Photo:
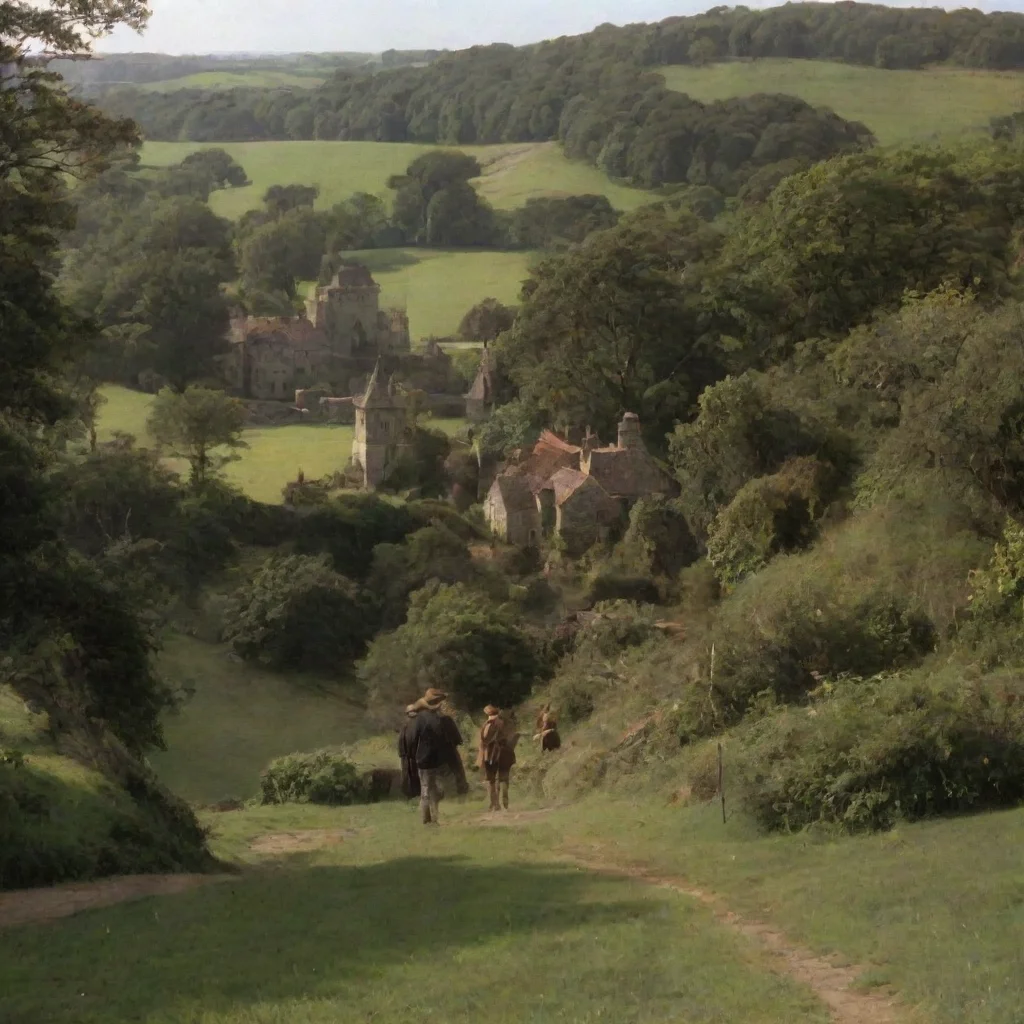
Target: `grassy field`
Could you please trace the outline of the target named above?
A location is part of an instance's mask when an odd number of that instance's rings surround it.
[[[410,807],[390,806],[368,810],[273,810],[222,816],[237,845],[254,833],[320,826],[353,830],[341,844],[290,858],[290,869],[262,871],[192,893],[92,912],[58,924],[0,932],[0,1018],[7,1024],[128,1024],[334,1024],[343,1021],[521,1024],[715,1021],[754,1024],[824,1024],[828,1016],[807,991],[771,972],[768,955],[756,953],[716,924],[709,911],[670,892],[601,877],[553,862],[543,845],[527,836],[478,827],[466,812],[459,827],[424,834]]]
[[[216,90],[238,88],[314,88],[326,80],[323,74],[305,74],[268,69],[264,70],[230,71],[214,71],[200,72],[179,78],[147,83],[139,87],[142,91],[167,92],[185,89]]]
[[[165,677],[194,691],[181,709],[168,717],[165,724],[167,749],[150,757],[160,777],[174,792],[192,802],[207,803],[229,798],[247,799],[259,793],[259,772],[276,756],[351,742],[363,732],[363,711],[344,688],[328,689],[268,672],[233,658],[227,647],[176,634],[167,639],[157,665]]]
[[[236,218],[259,204],[267,187],[277,184],[317,185],[320,190],[318,206],[324,209],[358,192],[386,195],[386,179],[401,172],[418,156],[438,147],[428,145],[357,142],[310,141],[306,142],[266,142],[209,144],[227,150],[245,169],[254,184],[242,188],[219,191],[211,195],[211,206],[221,216]],[[482,194],[499,209],[519,207],[530,197],[604,193],[617,209],[632,209],[656,198],[655,194],[613,184],[598,169],[566,159],[556,143],[464,147],[478,158],[485,172],[475,183]],[[177,163],[189,153],[205,147],[200,143],[147,142],[142,150],[142,161],[153,166]]]
[[[907,1011],[899,1020],[952,1024],[1016,1024],[1023,1018],[1024,878],[1018,853],[1024,837],[1024,811],[906,827],[886,835],[842,840],[810,835],[764,838],[736,815],[723,828],[716,807],[691,809],[594,798],[510,828],[481,828],[481,794],[442,803],[443,828],[428,832],[418,825],[413,806],[389,804],[368,808],[264,808],[209,817],[216,851],[249,866],[238,880],[187,894],[90,912],[60,923],[0,932],[0,1019],[11,1023],[324,1024],[341,1020],[470,1022],[484,1016],[497,1024],[727,1022],[825,1022],[829,1015],[805,987],[768,971],[769,957],[718,924],[701,903],[662,887],[604,877],[572,866],[569,859],[685,878],[743,917],[781,929],[789,942],[865,970],[858,988],[890,987]],[[269,860],[250,845],[255,838],[310,829],[346,829],[342,842]]]
[[[533,254],[528,252],[458,251],[410,248],[390,250],[370,250],[351,253],[350,257],[366,265],[382,288],[381,305],[398,305],[408,311],[413,340],[434,336],[440,337],[454,335],[465,312],[485,297],[493,297],[507,304],[518,304],[521,284],[527,273]]]
[[[705,102],[760,93],[783,93],[797,96],[816,106],[828,106],[844,118],[865,123],[883,144],[910,143],[957,136],[969,131],[987,128],[989,118],[1024,108],[1024,77],[1020,73],[942,69],[923,71],[895,71],[820,61],[767,59],[753,62],[727,62],[706,67],[676,66],[662,69],[668,86]]]
[[[240,451],[241,459],[226,466],[225,477],[255,500],[271,503],[280,502],[283,485],[295,479],[300,468],[309,479],[320,478],[342,468],[349,459],[354,428],[347,425],[313,424],[290,424],[281,426],[249,428],[242,435],[249,447]],[[101,408],[97,434],[101,441],[108,440],[116,430],[133,434],[141,445],[151,445],[152,441],[146,429],[146,423],[153,396],[111,384],[102,389],[106,402]],[[452,434],[463,425],[462,419],[427,419],[424,424]],[[186,472],[184,464],[171,461],[176,470]]]

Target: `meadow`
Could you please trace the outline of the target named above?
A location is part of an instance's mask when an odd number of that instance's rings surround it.
[[[178,710],[168,716],[165,723],[166,750],[154,753],[149,759],[163,782],[179,795],[194,803],[207,804],[226,799],[250,799],[258,794],[260,771],[274,758],[297,751],[313,750],[357,740],[364,728],[364,712],[342,680],[333,686],[265,671],[234,656],[226,645],[174,632],[166,637],[158,661],[159,671],[190,695]],[[208,607],[204,614],[215,619]]]
[[[243,1024],[326,1024],[341,1020],[471,1022],[484,1016],[495,1024],[714,1021],[754,1024],[825,1024],[830,1014],[805,985],[785,975],[785,960],[723,926],[706,903],[659,883],[668,877],[713,895],[717,906],[782,932],[786,942],[862,972],[854,991],[892,993],[899,1001],[892,1017],[837,1015],[834,1020],[930,1021],[934,1024],[1016,1024],[1024,1013],[1021,987],[1022,881],[1017,853],[1024,838],[1024,811],[910,826],[885,835],[835,839],[820,834],[762,838],[737,814],[723,827],[716,807],[682,807],[596,797],[546,813],[512,815],[504,828],[486,827],[480,792],[442,803],[442,828],[424,831],[409,804],[353,808],[269,807],[205,816],[217,854],[243,867],[237,878],[193,892],[90,911],[63,921],[0,931],[0,1019],[16,1024],[45,1020],[60,1024]],[[315,840],[323,829],[321,847],[302,850],[303,838]],[[613,878],[597,867],[633,876]]]
[[[348,425],[318,424],[290,424],[281,426],[249,428],[242,433],[248,447],[240,450],[238,460],[227,465],[224,471],[225,478],[254,499],[268,503],[280,503],[284,485],[296,477],[300,468],[309,479],[317,479],[341,469],[349,459],[354,428]],[[97,433],[100,441],[109,440],[116,431],[133,434],[142,446],[153,444],[145,425],[154,396],[110,384],[101,390],[106,402],[100,409]],[[426,419],[425,425],[453,433],[462,426],[462,419]],[[180,461],[168,460],[178,472],[185,473],[187,468]]]
[[[521,284],[535,255],[529,252],[477,250],[434,250],[415,248],[353,251],[349,257],[366,265],[382,288],[381,305],[403,307],[408,313],[413,340],[454,335],[465,312],[484,298],[491,297],[511,306],[518,303]]]
[[[674,66],[661,69],[668,87],[707,102],[760,93],[782,93],[796,96],[815,106],[827,106],[844,118],[866,124],[882,144],[920,143],[986,129],[990,118],[1024,109],[1024,77],[1020,73],[941,68],[922,71],[897,71],[821,61],[789,59],[764,59],[751,62],[727,62],[704,67]]]
[[[159,166],[180,162],[186,155],[202,148],[223,148],[245,168],[253,185],[215,192],[209,203],[217,214],[234,220],[259,205],[266,188],[276,184],[316,185],[320,190],[317,208],[327,208],[359,191],[385,196],[388,177],[403,173],[408,164],[424,153],[441,147],[430,145],[393,143],[314,141],[275,141],[240,143],[190,143],[146,142],[140,155],[144,164]],[[529,197],[605,194],[615,208],[631,210],[658,197],[653,193],[614,184],[598,169],[565,158],[558,144],[550,143],[463,147],[464,151],[477,156],[484,174],[474,182],[478,190],[498,209],[510,209],[523,205]]]

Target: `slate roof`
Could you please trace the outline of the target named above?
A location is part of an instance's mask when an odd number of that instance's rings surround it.
[[[673,488],[672,481],[643,450],[631,448],[606,447],[590,451],[589,475],[599,482],[610,495],[629,498],[655,493],[669,493]]]
[[[531,510],[536,508],[534,496],[526,476],[519,472],[509,471],[497,476],[493,485],[498,489],[506,512]]]

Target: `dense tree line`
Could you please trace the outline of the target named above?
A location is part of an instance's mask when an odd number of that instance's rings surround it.
[[[857,142],[858,129],[791,99],[764,96],[705,105],[667,90],[653,68],[666,64],[769,57],[819,58],[890,68],[917,68],[936,61],[993,70],[1024,65],[1024,15],[889,8],[862,4],[791,4],[765,11],[720,8],[698,16],[673,18],[654,25],[602,26],[588,34],[521,47],[494,44],[443,55],[426,67],[406,67],[374,73],[340,71],[316,91],[240,90],[216,94],[198,91],[163,94],[111,89],[101,99],[109,110],[134,117],[152,139],[208,141],[271,139],[348,139],[431,142],[447,145],[560,140],[568,155],[595,163],[614,176],[649,187],[669,182],[709,182],[734,194],[753,170],[790,158],[819,160]]]

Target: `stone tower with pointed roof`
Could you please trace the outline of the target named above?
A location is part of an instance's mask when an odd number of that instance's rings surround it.
[[[361,477],[361,486],[366,489],[376,489],[387,477],[390,469],[397,458],[409,450],[410,444],[405,397],[397,391],[393,377],[386,386],[380,381],[380,364],[378,359],[364,393],[352,399],[355,410],[355,428],[352,446],[351,466]]]

